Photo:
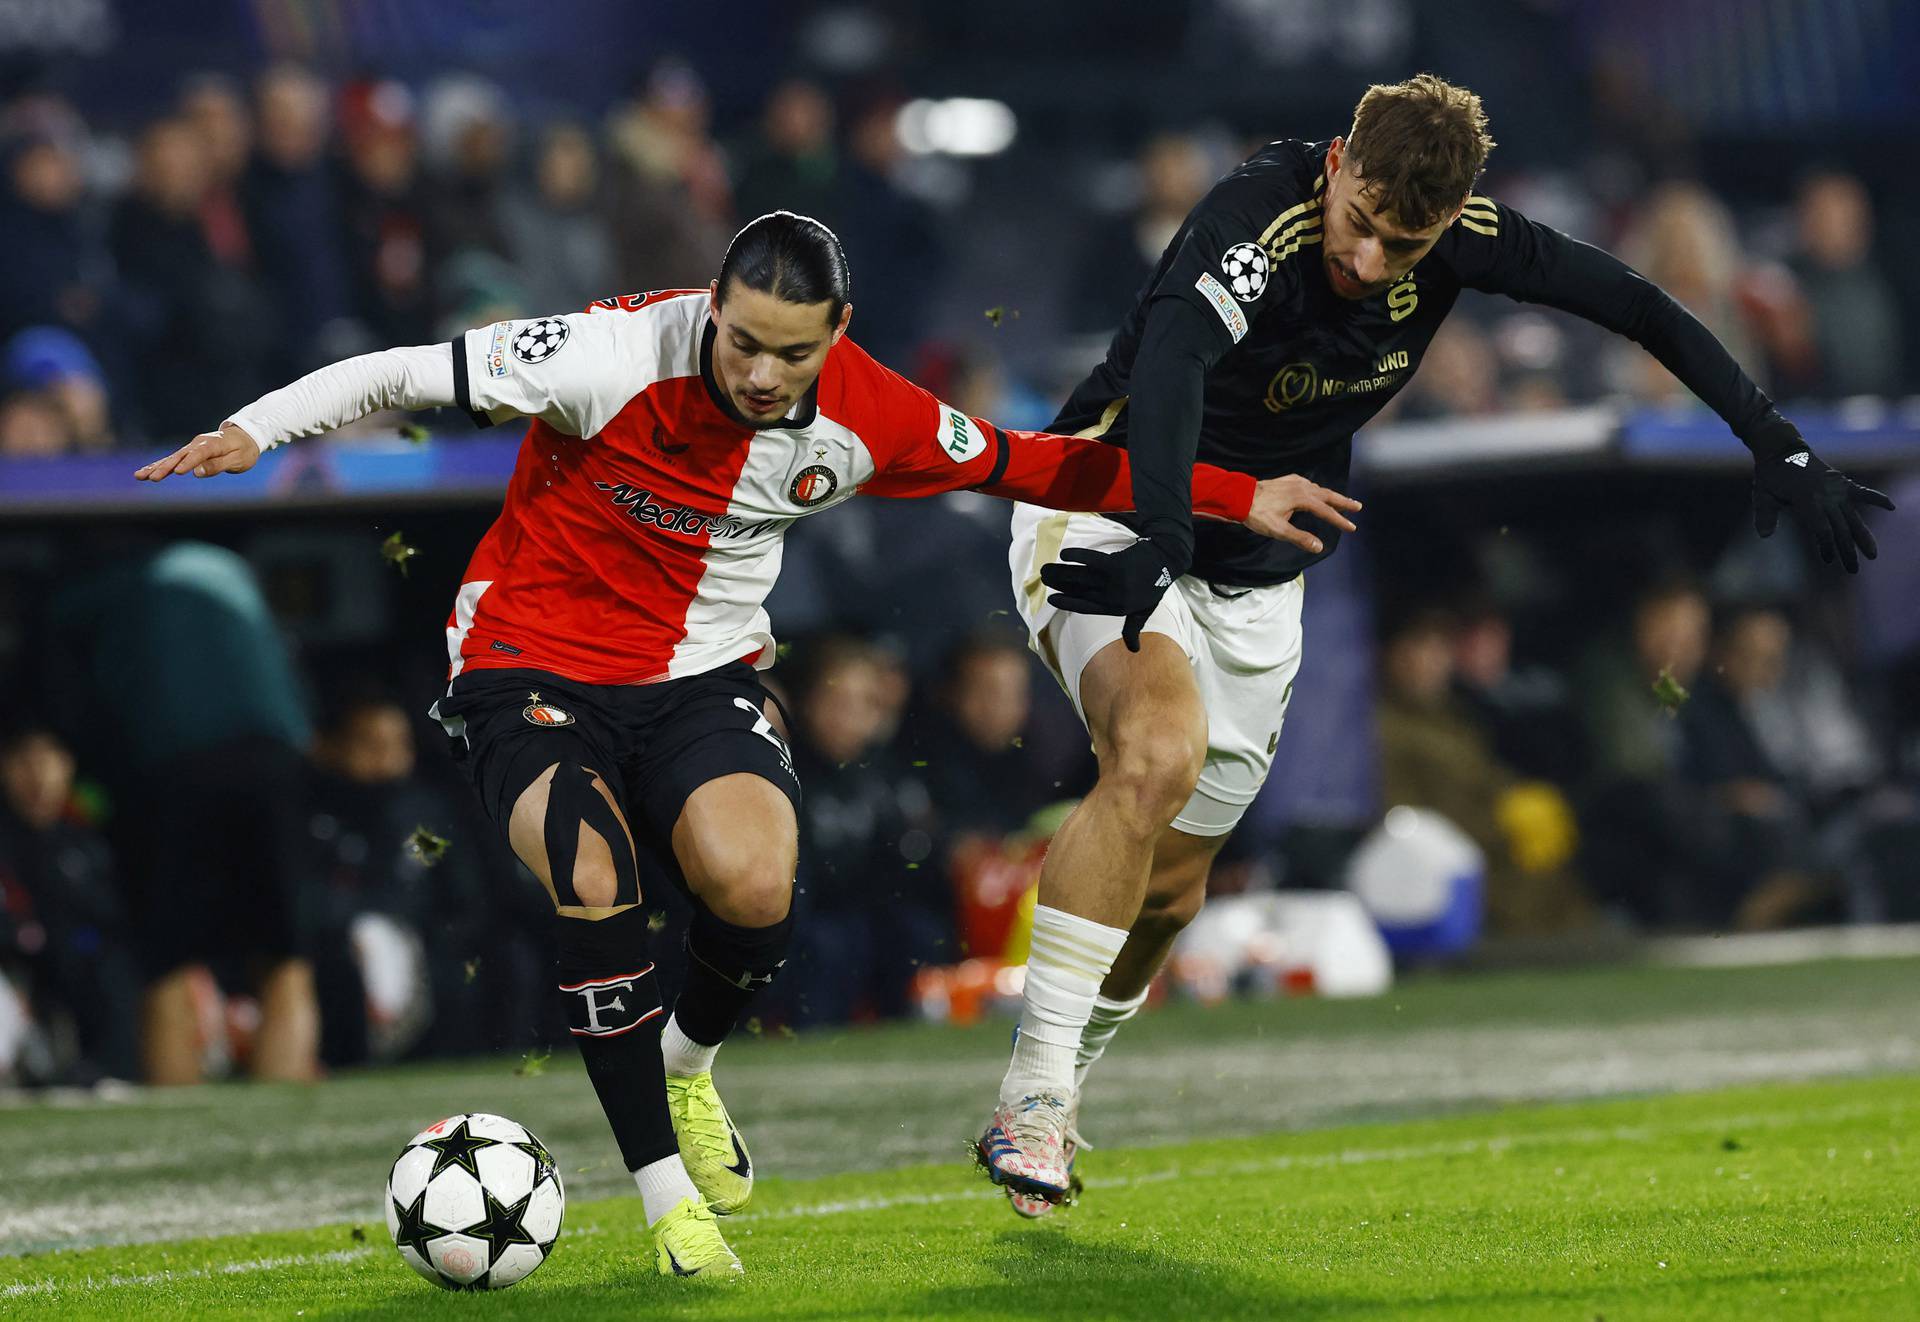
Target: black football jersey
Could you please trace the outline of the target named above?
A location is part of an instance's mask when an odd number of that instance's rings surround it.
[[[1646,341],[1656,338],[1643,321],[1665,332],[1670,299],[1617,260],[1477,194],[1417,266],[1391,288],[1360,302],[1341,298],[1330,288],[1321,254],[1326,144],[1286,140],[1269,144],[1220,181],[1186,219],[1138,296],[1102,362],[1072,393],[1050,430],[1091,435],[1127,448],[1130,382],[1150,307],[1156,298],[1183,298],[1210,319],[1226,349],[1206,377],[1196,460],[1266,478],[1296,473],[1337,490],[1347,489],[1353,435],[1405,386],[1462,288],[1479,289],[1563,308]],[[1340,531],[1314,520],[1325,549],[1318,556],[1237,526],[1197,520],[1191,573],[1223,586],[1258,586],[1287,580],[1335,548]],[[1711,353],[1702,369],[1718,390],[1687,380],[1742,433],[1771,407],[1764,396],[1712,345],[1736,380],[1719,381]],[[1121,515],[1120,520],[1138,527],[1141,515]],[[1134,444],[1136,470],[1147,462]]]

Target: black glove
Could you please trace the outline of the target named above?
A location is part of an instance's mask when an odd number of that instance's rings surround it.
[[[1049,563],[1040,570],[1043,583],[1054,590],[1047,600],[1056,608],[1080,613],[1124,616],[1122,638],[1130,651],[1139,652],[1139,637],[1145,623],[1177,575],[1167,556],[1151,541],[1143,538],[1125,549],[1111,553],[1076,547],[1062,551],[1062,563]]]
[[[1869,559],[1877,559],[1877,545],[1858,508],[1865,503],[1891,511],[1895,504],[1883,493],[1861,485],[1821,461],[1807,446],[1795,427],[1783,419],[1755,441],[1753,500],[1756,533],[1764,539],[1774,532],[1781,507],[1788,508],[1811,535],[1822,562],[1830,563],[1837,557],[1849,574],[1859,571],[1857,549]]]

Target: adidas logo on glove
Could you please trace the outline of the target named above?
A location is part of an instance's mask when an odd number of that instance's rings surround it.
[[[1159,576],[1153,586],[1157,589],[1165,589],[1172,585],[1173,579],[1169,568],[1163,567]]]
[[[1810,457],[1810,451],[1802,451],[1785,457],[1785,463],[1802,468],[1807,467]]]

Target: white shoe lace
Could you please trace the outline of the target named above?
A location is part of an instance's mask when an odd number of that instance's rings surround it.
[[[1036,1094],[1023,1099],[1013,1110],[1006,1122],[1006,1132],[1023,1148],[1044,1148],[1050,1146],[1064,1152],[1064,1139],[1069,1127],[1067,1102],[1052,1094]]]

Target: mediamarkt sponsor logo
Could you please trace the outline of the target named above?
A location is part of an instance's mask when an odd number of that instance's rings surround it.
[[[748,522],[731,515],[709,515],[680,506],[664,506],[655,502],[651,491],[624,483],[614,484],[595,482],[595,488],[609,493],[612,503],[625,508],[628,515],[641,524],[691,536],[707,535],[714,538],[739,539],[777,528],[790,521],[777,519]]]

